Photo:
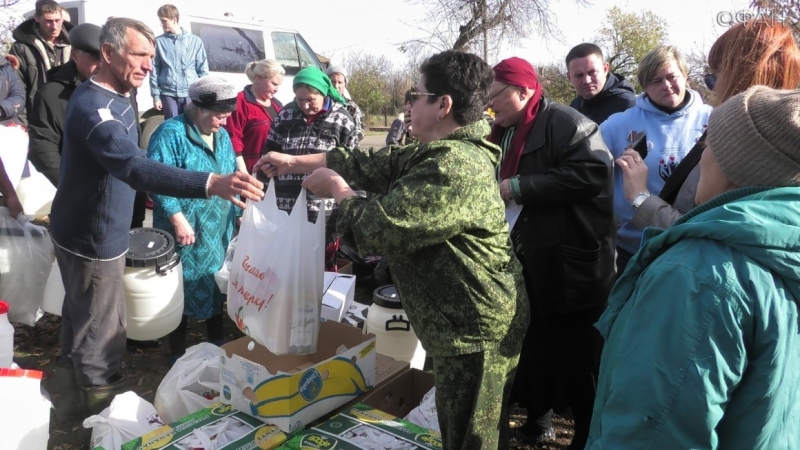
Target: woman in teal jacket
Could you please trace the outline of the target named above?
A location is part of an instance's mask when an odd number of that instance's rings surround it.
[[[698,205],[666,230],[648,228],[642,245],[609,297],[609,307],[596,326],[606,339],[587,449],[800,449],[800,313],[800,145],[800,91],[778,91],[758,85],[730,99],[711,114],[696,201]]]

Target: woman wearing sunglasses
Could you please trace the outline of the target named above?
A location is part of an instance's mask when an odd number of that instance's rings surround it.
[[[764,85],[777,89],[796,89],[800,81],[800,51],[792,35],[792,30],[780,22],[769,20],[750,21],[730,27],[710,48],[708,63],[710,71],[704,78],[708,87],[713,93],[712,104],[716,106],[754,85]],[[695,205],[695,194],[700,176],[700,158],[705,148],[705,131],[699,141],[672,173],[658,195],[649,195],[637,208],[630,223],[640,230],[650,226],[666,228]],[[631,192],[647,192],[648,167],[644,164],[621,166],[625,183],[632,185]]]
[[[338,232],[362,254],[381,255],[389,264],[392,276],[414,331],[433,360],[437,411],[444,449],[509,449],[506,410],[529,314],[519,263],[510,250],[504,204],[498,192],[494,169],[500,158],[500,148],[484,140],[490,129],[482,117],[494,78],[491,67],[474,54],[446,51],[432,56],[420,67],[421,77],[412,93],[411,121],[417,143],[380,149],[336,148],[326,153],[291,156],[274,152],[266,154],[255,166],[271,177],[289,173],[312,173],[302,184],[318,196],[334,198],[339,205]],[[347,182],[379,195],[370,199],[356,196]]]

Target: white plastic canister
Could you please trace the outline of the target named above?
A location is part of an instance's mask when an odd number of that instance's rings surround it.
[[[0,404],[5,405],[0,410],[0,447],[4,450],[46,450],[49,438],[49,427],[51,402],[42,396],[40,385],[43,373],[35,370],[12,369],[2,368],[0,372]]]
[[[9,305],[7,302],[0,300],[0,368],[4,368],[11,367],[13,361],[14,351],[14,328],[8,319]]]
[[[130,231],[129,251],[126,255],[126,267],[123,278],[126,297],[127,319],[127,338],[134,340],[154,340],[164,337],[177,328],[181,322],[184,306],[183,273],[180,255],[176,253],[174,240],[171,235],[162,230],[150,228],[138,228]]]
[[[415,333],[403,309],[401,301],[394,285],[385,285],[374,290],[372,302],[368,310],[365,333],[372,333],[376,335],[376,352],[389,356],[397,360],[408,361],[413,368],[423,369],[425,358],[425,352]]]
[[[65,290],[59,266],[57,260],[55,260],[52,269],[45,285],[42,309],[46,312],[57,316],[61,316],[65,294]]]

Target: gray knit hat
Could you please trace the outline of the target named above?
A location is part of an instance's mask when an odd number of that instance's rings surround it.
[[[754,86],[726,101],[711,113],[707,130],[707,142],[724,174],[737,186],[800,186],[800,90],[776,90],[763,86]]]
[[[342,75],[345,79],[345,83],[347,83],[347,81],[348,75],[346,69],[342,66],[334,65],[327,67],[326,73],[329,77],[334,74],[338,73]]]
[[[236,110],[237,98],[238,92],[235,85],[218,76],[213,76],[209,75],[201,78],[192,83],[189,87],[189,96],[193,104],[204,109],[222,112],[230,112]]]

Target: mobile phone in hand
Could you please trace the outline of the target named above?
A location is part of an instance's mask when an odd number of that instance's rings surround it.
[[[643,161],[647,157],[648,153],[646,134],[644,132],[640,132],[636,141],[632,143],[629,147],[636,151],[640,156]]]

